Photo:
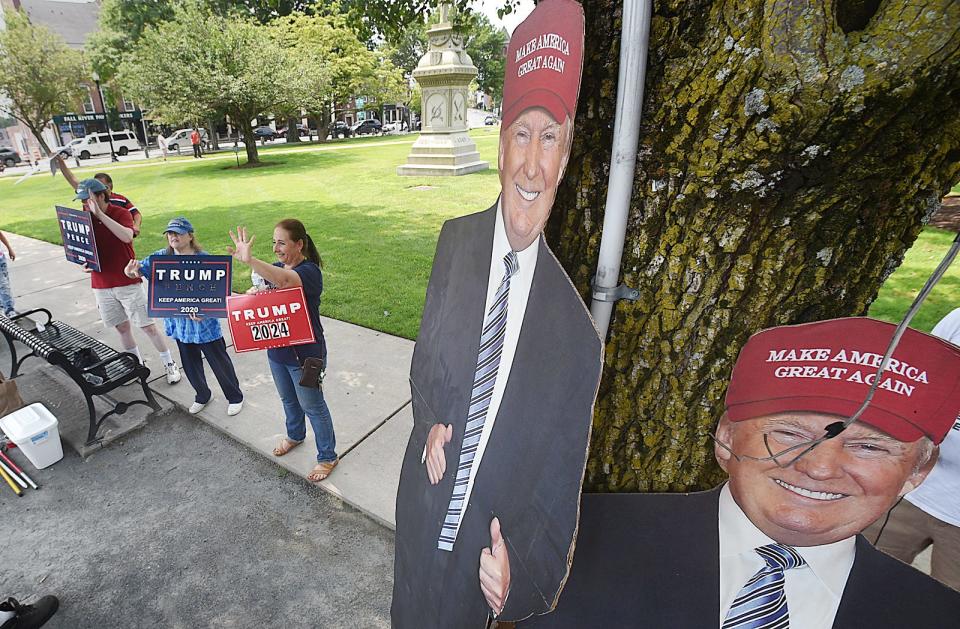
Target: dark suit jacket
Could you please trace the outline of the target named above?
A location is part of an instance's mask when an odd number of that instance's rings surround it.
[[[596,494],[583,496],[581,522],[571,574],[555,611],[520,624],[521,629],[581,627],[675,629],[716,629],[719,625],[719,585],[718,490],[691,494]],[[943,629],[960,626],[960,595],[929,577],[873,548],[862,536],[856,536],[856,557],[833,625],[834,629]]]
[[[522,327],[510,375],[452,552],[437,550],[437,541],[452,490],[474,376],[488,280],[497,205],[486,211],[446,222],[440,235],[411,369],[414,426],[405,453],[396,508],[395,584],[391,614],[394,627],[456,629],[483,628],[489,612],[478,583],[480,550],[490,545],[489,523],[498,516],[510,555],[512,577],[511,592],[502,619],[517,619],[550,609],[567,574],[578,517],[579,498],[602,359],[602,345],[583,302],[542,238]],[[438,486],[430,486],[421,459],[428,431],[436,423],[453,424],[453,439],[446,447],[447,472]]]

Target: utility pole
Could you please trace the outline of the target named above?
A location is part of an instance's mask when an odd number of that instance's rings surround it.
[[[118,162],[112,139],[112,131],[110,127],[109,117],[105,103],[104,97],[101,86],[99,74],[95,70],[92,75],[96,85],[102,110],[105,117],[105,124],[111,151],[111,162]]]

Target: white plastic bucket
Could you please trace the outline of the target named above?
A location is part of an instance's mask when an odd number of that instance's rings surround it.
[[[38,469],[43,469],[64,458],[56,417],[41,403],[34,403],[0,419],[0,429],[14,442],[33,465]]]

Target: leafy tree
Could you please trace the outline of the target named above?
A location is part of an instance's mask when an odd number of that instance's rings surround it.
[[[289,61],[286,70],[290,73],[283,78],[288,88],[283,101],[278,104],[278,109],[288,120],[287,141],[300,141],[296,126],[299,111],[306,110],[311,118],[316,112],[329,111],[335,71],[334,65],[340,62],[338,55],[341,44],[357,37],[348,29],[339,31],[336,18],[295,14],[275,20],[271,25],[272,35],[284,50]],[[321,116],[322,121],[318,130],[321,141],[325,141],[328,119]]]
[[[713,460],[709,434],[722,411],[724,391],[737,353],[752,332],[773,325],[863,314],[960,172],[960,3],[950,0],[799,2],[793,0],[687,1],[663,0],[654,4],[639,151],[622,268],[622,281],[640,290],[639,301],[617,305],[606,342],[606,361],[596,409],[586,487],[606,491],[674,491],[712,486],[721,476]],[[546,231],[547,239],[586,300],[597,260],[615,114],[622,0],[594,0],[584,3],[587,31],[585,58],[573,152]],[[416,19],[426,2],[367,2],[367,19],[386,28]],[[402,4],[420,4],[404,16]]]
[[[183,0],[102,0],[98,24],[100,29],[91,36],[87,46],[94,67],[106,81],[115,75],[120,63],[138,44],[146,29],[174,19],[176,8],[184,6]],[[309,13],[329,3],[309,0],[188,0],[193,6],[222,17],[243,17],[252,18],[263,25],[277,18],[297,12]]]
[[[88,74],[81,54],[69,48],[63,40],[44,26],[31,24],[23,12],[5,11],[4,16],[6,28],[0,31],[0,111],[18,120],[28,127],[39,143],[44,154],[49,154],[50,149],[42,135],[42,131],[56,113],[78,108],[86,91],[80,84]]]
[[[505,51],[508,39],[508,32],[503,28],[496,28],[485,15],[473,12],[464,17],[462,31],[465,36],[464,47],[478,70],[476,81],[481,91],[491,96],[494,101],[499,103],[502,99],[504,71],[505,67]]]
[[[378,104],[399,101],[407,96],[402,73],[381,53],[370,49],[360,40],[343,15],[312,15],[295,14],[273,22],[275,38],[283,47],[290,62],[293,76],[288,79],[293,89],[284,105],[287,111],[307,110],[317,121],[321,140],[326,139],[326,132],[333,118],[333,106],[346,102],[353,96],[364,97],[368,103]]]
[[[407,75],[409,76],[416,67],[423,56],[427,51],[428,45],[426,33],[428,26],[423,20],[415,20],[396,32],[391,32],[386,40],[383,50],[390,60]]]
[[[173,123],[183,120],[207,120],[221,113],[227,114],[243,135],[248,163],[253,164],[259,161],[251,120],[261,113],[272,110],[289,98],[284,83],[289,74],[289,60],[283,48],[259,26],[247,19],[215,15],[200,7],[195,5],[177,9],[174,19],[146,29],[135,49],[119,66],[119,79],[124,88],[151,108],[156,118]]]

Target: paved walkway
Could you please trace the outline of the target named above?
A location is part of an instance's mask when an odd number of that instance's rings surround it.
[[[323,389],[334,420],[340,464],[332,476],[318,485],[393,530],[395,526],[394,508],[402,457],[412,425],[408,373],[414,342],[332,319],[322,318],[331,360]],[[101,325],[88,277],[78,266],[64,260],[63,247],[8,233],[18,259],[8,266],[18,311],[44,306],[57,318],[118,349],[119,335]],[[316,452],[308,422],[307,442],[280,459],[270,453],[284,433],[283,411],[263,352],[231,353],[245,396],[245,409],[235,417],[226,416],[226,402],[209,368],[206,373],[215,397],[196,417],[299,476],[305,477],[314,465]],[[153,390],[185,409],[193,402],[194,391],[185,378],[171,387],[154,367]],[[147,337],[137,330],[138,344],[149,365],[158,366],[159,360]],[[227,325],[223,322],[227,344],[232,346]],[[83,401],[78,389],[78,402]]]

